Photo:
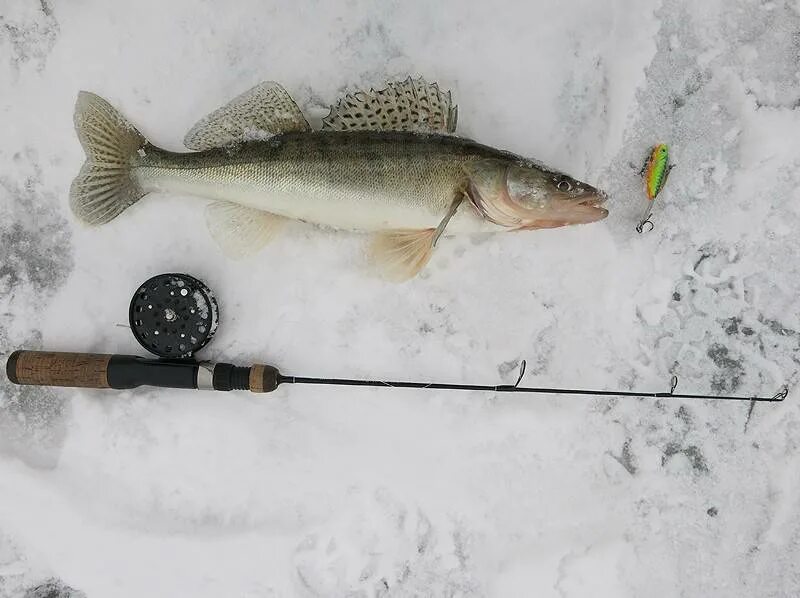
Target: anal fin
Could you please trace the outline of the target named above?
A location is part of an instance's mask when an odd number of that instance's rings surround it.
[[[206,212],[206,222],[212,236],[226,256],[235,259],[241,259],[256,252],[276,236],[286,221],[286,218],[263,211],[226,201],[216,201],[208,205]]]
[[[370,252],[371,261],[380,268],[386,278],[398,282],[406,281],[418,274],[431,258],[434,241],[436,237],[437,229],[430,228],[419,230],[396,230],[386,231],[378,234],[371,245]]]

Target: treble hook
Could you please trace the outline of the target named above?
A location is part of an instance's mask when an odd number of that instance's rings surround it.
[[[644,231],[644,226],[648,224],[651,226],[646,232],[650,232],[654,229],[654,225],[649,216],[648,218],[639,223],[635,229],[641,235]]]

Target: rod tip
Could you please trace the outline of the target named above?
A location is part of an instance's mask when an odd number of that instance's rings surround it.
[[[788,386],[784,386],[781,390],[774,395],[771,400],[774,401],[782,401],[786,399],[788,395],[788,390],[789,392]]]

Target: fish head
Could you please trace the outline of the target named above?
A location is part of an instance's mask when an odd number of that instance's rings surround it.
[[[608,211],[602,206],[607,198],[606,194],[595,187],[564,174],[532,162],[522,160],[509,162],[503,160],[489,159],[476,162],[467,167],[469,178],[468,194],[473,204],[484,217],[497,224],[515,229],[549,228],[594,222],[607,217]]]

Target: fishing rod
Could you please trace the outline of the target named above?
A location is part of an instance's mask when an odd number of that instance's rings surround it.
[[[256,393],[270,393],[283,384],[303,385],[424,389],[579,396],[777,402],[784,400],[788,394],[788,386],[771,396],[741,396],[675,393],[679,379],[673,375],[669,391],[660,392],[519,386],[525,373],[526,361],[521,362],[516,384],[472,384],[371,379],[333,378],[283,375],[274,365],[258,364],[246,366],[195,360],[193,354],[209,342],[217,329],[219,309],[213,294],[201,281],[184,274],[161,274],[143,283],[133,296],[128,310],[131,331],[142,346],[160,358],[156,359],[130,355],[58,352],[18,350],[9,356],[6,366],[7,377],[14,384],[107,389],[130,389],[142,386],[223,391],[246,390]]]
[[[8,360],[6,369],[9,380],[15,384],[108,389],[130,389],[142,386],[223,391],[246,390],[256,393],[270,393],[283,384],[390,388],[404,388],[560,395],[651,398],[656,399],[694,399],[736,401],[775,402],[783,401],[788,396],[788,386],[771,396],[738,396],[676,393],[677,377],[672,378],[670,390],[662,392],[535,387],[519,386],[525,370],[525,361],[521,363],[520,373],[517,383],[512,385],[500,385],[310,377],[285,375],[272,365],[258,364],[243,367],[227,363],[200,362],[188,359],[167,360],[163,359],[149,359],[137,356],[19,350],[12,353]]]

